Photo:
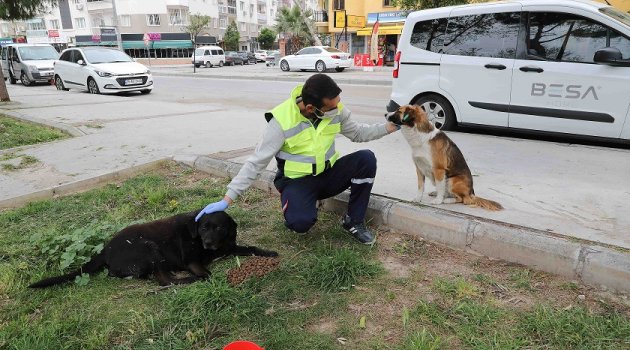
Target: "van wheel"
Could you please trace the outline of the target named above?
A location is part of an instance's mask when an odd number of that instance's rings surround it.
[[[285,60],[284,60],[280,62],[280,67],[282,71],[287,72],[291,69],[290,68],[288,62]]]
[[[419,106],[427,113],[428,118],[434,125],[436,127],[441,130],[452,130],[457,124],[457,122],[454,111],[450,103],[446,99],[441,96],[432,94],[421,97],[413,103]]]
[[[98,85],[94,79],[90,77],[87,82],[88,88],[89,93],[94,94],[100,94],[100,91]]]
[[[334,69],[337,71],[335,72],[343,72],[345,68],[338,67]]]
[[[320,72],[324,72],[326,70],[326,66],[324,62],[320,60],[316,62],[315,67],[316,71],[322,73]]]
[[[205,67],[207,68],[211,68],[212,66],[211,61],[210,63],[209,61],[205,63]]]
[[[224,63],[225,62],[221,61],[219,63],[219,67],[223,67]]]
[[[22,85],[26,86],[30,86],[32,85],[32,81],[29,78],[27,73],[26,72],[22,72],[20,78]]]
[[[65,87],[61,78],[57,75],[55,78],[55,85],[57,90],[64,91],[68,91],[69,89]]]

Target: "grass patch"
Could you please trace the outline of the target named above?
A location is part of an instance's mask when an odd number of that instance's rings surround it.
[[[628,308],[613,301],[599,302],[600,298],[579,284],[567,289],[567,282],[552,276],[533,275],[496,264],[479,264],[473,268],[465,261],[456,266],[452,256],[465,257],[465,253],[450,254],[443,247],[437,250],[429,243],[422,243],[422,253],[417,253],[410,240],[387,241],[395,232],[380,233],[377,245],[370,247],[358,244],[341,228],[338,214],[321,212],[317,223],[307,235],[299,236],[285,229],[277,198],[256,190],[249,190],[229,211],[239,226],[239,242],[279,251],[282,259],[278,269],[260,279],[251,279],[236,287],[227,284],[226,271],[237,264],[233,257],[210,264],[211,277],[205,281],[161,290],[154,281],[109,278],[105,272],[94,275],[88,279],[42,290],[25,289],[29,283],[73,268],[98,251],[101,244],[122,227],[200,208],[209,202],[223,198],[227,182],[175,165],[168,165],[156,172],[134,178],[123,183],[59,199],[31,203],[23,208],[0,212],[0,349],[220,349],[232,340],[249,339],[268,349],[389,349],[393,350],[482,349],[625,349],[630,346],[630,324]],[[423,270],[404,278],[388,272],[380,261],[405,258],[404,263],[421,266]],[[583,305],[573,307],[577,294],[589,295]],[[514,306],[508,300],[534,299],[531,304]],[[539,277],[545,280],[545,295],[535,288]],[[434,267],[445,264],[453,267],[441,271]]]
[[[21,158],[19,163],[16,165],[12,163],[4,163],[0,164],[1,168],[6,171],[13,171],[23,169],[28,167],[39,162],[39,160],[35,157],[27,155],[17,155],[11,154],[5,159],[0,159],[1,160],[8,160],[17,158]]]
[[[12,148],[20,146],[29,145],[57,140],[68,137],[68,135],[58,130],[32,123],[26,122],[0,115],[0,150]]]

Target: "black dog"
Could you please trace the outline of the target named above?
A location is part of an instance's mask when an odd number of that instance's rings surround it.
[[[83,273],[95,273],[107,267],[110,276],[121,277],[147,278],[152,274],[160,285],[183,284],[207,278],[210,273],[206,268],[209,263],[217,258],[233,255],[277,256],[277,252],[264,250],[251,246],[240,246],[236,245],[237,224],[226,212],[219,212],[203,215],[199,222],[195,222],[197,211],[141,224],[131,225],[116,234],[99,254],[95,256],[78,270],[65,275],[45,279],[30,285],[29,288],[42,288],[72,280]],[[172,271],[190,271],[194,276],[180,278],[174,278]]]

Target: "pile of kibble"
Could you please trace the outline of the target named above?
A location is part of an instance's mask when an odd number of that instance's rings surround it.
[[[280,260],[278,257],[251,257],[239,267],[228,270],[227,276],[229,284],[232,286],[238,285],[247,279],[253,277],[261,277],[272,271],[278,267]]]

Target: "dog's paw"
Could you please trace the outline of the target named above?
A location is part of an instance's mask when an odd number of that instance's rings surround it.
[[[435,205],[439,205],[443,203],[443,198],[436,198],[431,201],[431,204]]]
[[[413,200],[414,202],[421,203],[422,201],[422,194],[419,194],[418,196],[417,194]]]

